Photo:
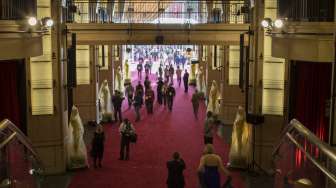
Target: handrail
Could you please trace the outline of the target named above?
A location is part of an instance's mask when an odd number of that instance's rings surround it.
[[[20,143],[22,143],[29,151],[34,157],[35,158],[37,163],[42,167],[43,167],[43,165],[42,161],[35,150],[33,149],[33,145],[20,129],[17,128],[10,120],[6,119],[4,119],[4,120],[0,122],[0,132],[6,128],[12,131],[13,132],[6,140],[1,143],[0,144],[0,148],[1,148],[14,138],[14,137],[18,139]]]
[[[329,178],[336,184],[336,176],[331,172],[317,160],[309,153],[308,153],[302,145],[296,140],[294,135],[292,133],[294,132],[300,135],[316,146],[316,147],[330,159],[334,162],[336,162],[336,152],[329,145],[322,141],[314,134],[296,119],[294,119],[290,121],[290,122],[281,133],[281,138],[279,142],[276,146],[272,154],[274,156],[277,154],[281,146],[284,142],[285,138],[288,138],[297,148],[301,150],[308,159],[320,170]]]

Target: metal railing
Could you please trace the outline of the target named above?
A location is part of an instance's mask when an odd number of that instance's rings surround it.
[[[40,187],[40,182],[44,169],[43,163],[32,146],[32,144],[26,136],[9,120],[6,119],[0,122],[0,188],[5,187]]]
[[[321,1],[317,0],[280,0],[282,1],[277,1],[278,3],[278,16],[282,18],[286,18],[290,21],[316,22],[330,22],[334,21],[335,4],[335,0],[325,0]]]
[[[27,16],[32,16],[36,15],[36,0],[0,0],[0,20],[17,20],[25,18]]]
[[[67,8],[68,22],[81,23],[158,23],[162,24],[167,23],[222,23],[220,22],[229,23],[248,23],[248,18],[249,4],[245,1],[240,1],[236,0],[230,1],[216,1],[212,3],[211,10],[208,10],[207,5],[205,1],[174,1],[170,0],[158,1],[140,1],[132,0],[120,1],[116,4],[114,0],[108,1],[75,1],[68,1]]]
[[[281,139],[279,143],[275,148],[273,153],[274,161],[280,158],[284,160],[282,164],[278,167],[286,169],[291,173],[295,170],[301,170],[298,176],[310,176],[316,180],[315,184],[319,184],[322,188],[326,183],[325,179],[329,180],[326,182],[336,185],[335,167],[336,161],[336,151],[330,146],[326,143],[322,141],[313,133],[298,121],[294,118],[287,127],[283,131],[281,135]],[[313,172],[317,174],[313,176],[308,172]],[[289,179],[285,174],[285,180]],[[289,153],[286,158],[286,153]],[[297,163],[303,163],[299,165]],[[317,176],[323,177],[321,178],[315,176]]]

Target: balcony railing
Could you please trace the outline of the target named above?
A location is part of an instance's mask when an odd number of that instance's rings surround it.
[[[172,1],[168,0],[160,1],[138,1],[134,0],[114,2],[113,0],[109,1],[75,1],[68,1],[67,6],[67,21],[74,23],[158,23],[162,24],[169,23],[192,23],[190,24],[199,23],[245,23],[249,22],[248,16],[249,8],[249,4],[244,1],[232,0],[234,1],[217,1],[212,3],[211,10],[208,10],[207,5],[205,1]]]
[[[282,138],[280,142],[273,153],[275,165],[277,171],[277,175],[275,179],[275,188],[290,187],[290,184],[299,184],[303,182],[307,183],[308,187],[319,187],[321,188],[336,185],[336,177],[335,173],[336,161],[336,151],[327,144],[322,141],[299,122],[294,119],[290,123],[284,130],[282,134]]]
[[[32,16],[36,15],[36,0],[0,0],[0,20],[16,20],[23,19],[27,16]]]
[[[315,22],[333,22],[334,20],[335,4],[335,0],[278,0],[278,17],[285,18],[286,18],[290,21]]]

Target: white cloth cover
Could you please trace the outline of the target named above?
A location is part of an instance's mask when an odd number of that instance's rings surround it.
[[[244,109],[242,107],[238,107],[236,118],[233,125],[232,137],[230,150],[229,155],[229,160],[230,166],[238,168],[245,168],[250,164],[252,156],[252,125],[247,123],[246,121]]]
[[[113,108],[111,100],[111,94],[109,88],[107,79],[106,81],[105,79],[101,86],[99,90],[99,95],[98,93],[100,104],[100,109],[99,116],[101,121],[104,115],[108,115],[111,116],[112,119],[110,120],[114,120],[113,113]]]
[[[119,66],[115,74],[115,90],[117,90],[123,93],[123,77],[122,79],[123,75],[122,77],[123,74],[120,66]]]
[[[210,89],[209,95],[208,98],[207,112],[210,111],[214,113],[214,114],[218,114],[219,112],[219,106],[218,102],[217,102],[220,96],[219,90],[217,84],[218,83],[214,80],[213,79],[212,85]]]
[[[124,75],[125,79],[130,79],[130,75],[129,66],[128,60],[126,60],[124,66],[125,66],[125,70]]]
[[[197,85],[196,83],[197,87],[197,90],[201,93],[205,94],[206,87],[205,86],[205,82],[203,68],[201,65],[197,71],[197,77],[196,75]]]
[[[67,165],[68,169],[75,169],[88,167],[87,151],[86,146],[83,139],[84,129],[78,110],[75,106],[73,106],[70,118],[69,125],[68,133],[67,152]]]

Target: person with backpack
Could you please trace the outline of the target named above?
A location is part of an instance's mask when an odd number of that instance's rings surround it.
[[[120,123],[119,132],[121,136],[120,151],[120,156],[119,160],[129,160],[129,151],[131,138],[132,134],[135,134],[135,129],[133,125],[131,123],[126,117],[121,124]]]

